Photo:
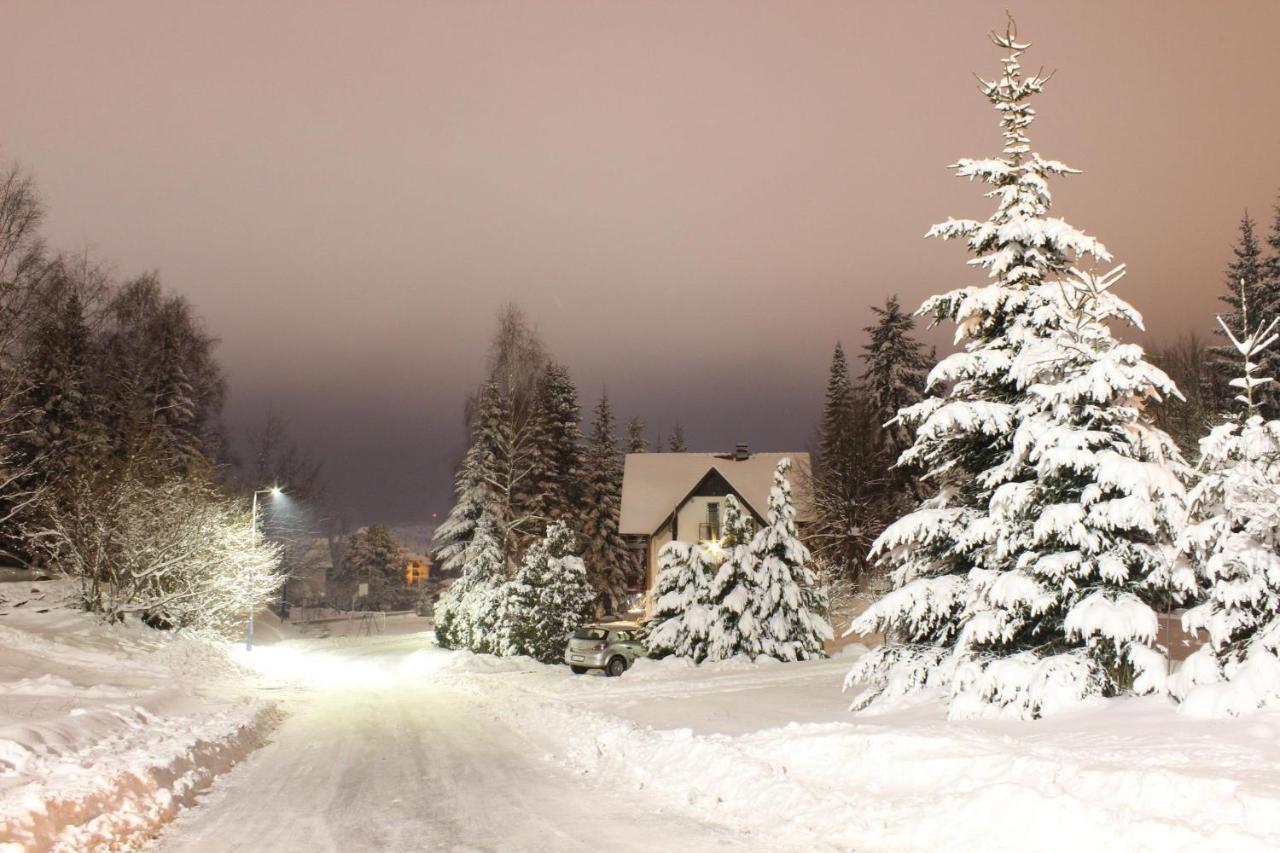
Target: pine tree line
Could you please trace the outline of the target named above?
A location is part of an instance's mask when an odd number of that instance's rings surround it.
[[[39,236],[43,211],[33,183],[14,167],[0,179],[0,359],[6,367],[0,374],[0,543],[9,558],[77,579],[83,606],[113,620],[135,613],[154,625],[227,628],[279,588],[279,549],[251,535],[246,505],[227,488],[219,464],[226,458],[221,413],[227,387],[214,353],[215,342],[184,298],[165,291],[155,273],[118,283],[87,257],[52,254]]]
[[[602,394],[585,435],[578,393],[566,368],[551,358],[518,307],[509,306],[500,313],[486,380],[468,408],[469,444],[455,479],[456,504],[434,534],[432,551],[444,571],[465,573],[479,523],[486,517],[496,539],[504,577],[514,577],[528,550],[542,541],[553,523],[564,523],[586,568],[597,611],[621,613],[642,572],[639,562],[618,531],[624,454],[648,451],[644,422],[638,418],[628,420],[623,444],[608,394]]]
[[[908,507],[916,489],[912,470],[896,463],[910,443],[910,434],[897,412],[922,398],[929,361],[914,334],[914,321],[891,296],[883,308],[872,306],[878,321],[865,329],[869,342],[863,346],[861,383],[854,386],[843,344],[837,343],[833,354],[816,450],[812,458],[809,489],[812,496],[814,521],[805,533],[825,576],[859,586],[873,569],[869,549],[886,524]]]

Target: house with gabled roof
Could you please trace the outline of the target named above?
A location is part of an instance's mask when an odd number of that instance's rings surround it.
[[[750,452],[746,444],[739,444],[732,453],[633,453],[625,456],[619,529],[644,566],[644,594],[651,592],[656,579],[658,553],[664,544],[674,540],[701,542],[714,549],[720,540],[724,498],[731,493],[761,526],[764,522],[775,468],[783,457],[793,460],[791,483],[799,524],[803,525],[810,517],[810,503],[807,493],[809,454],[804,452]]]

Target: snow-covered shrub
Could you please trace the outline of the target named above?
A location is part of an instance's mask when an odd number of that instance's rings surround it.
[[[937,493],[883,531],[872,553],[890,569],[893,588],[853,623],[857,632],[885,632],[887,644],[860,660],[845,682],[862,686],[855,709],[931,685],[948,688],[951,715],[1037,717],[1091,697],[1159,690],[1164,674],[1165,656],[1154,648],[1157,619],[1151,604],[1167,602],[1176,591],[1171,566],[1172,541],[1184,517],[1183,464],[1171,439],[1151,424],[1145,407],[1176,390],[1165,374],[1148,364],[1140,347],[1116,341],[1108,325],[1117,320],[1141,328],[1139,314],[1107,290],[1123,273],[1118,269],[1100,278],[1072,269],[1082,256],[1111,260],[1100,242],[1051,216],[1047,177],[1072,173],[1068,166],[1033,154],[1025,131],[1035,116],[1027,100],[1042,90],[1047,77],[1022,75],[1019,58],[1028,45],[1017,42],[1013,25],[993,41],[1006,51],[1002,76],[981,86],[1000,116],[1006,144],[1000,158],[958,161],[957,175],[989,184],[998,209],[987,222],[952,219],[931,229],[930,236],[965,240],[991,282],[928,299],[919,313],[955,323],[962,350],[943,359],[929,375],[930,397],[901,411],[900,419],[915,429],[915,441],[901,461],[926,472]]]
[[[652,657],[678,656],[700,662],[707,657],[708,636],[715,615],[710,600],[710,590],[714,566],[710,564],[702,546],[677,540],[665,544],[658,554],[658,573],[653,594],[653,626],[646,645]]]
[[[1218,426],[1201,441],[1200,479],[1189,495],[1193,521],[1180,540],[1185,553],[1198,567],[1204,588],[1203,601],[1183,614],[1183,626],[1190,632],[1206,631],[1210,642],[1192,654],[1170,680],[1170,693],[1183,702],[1183,710],[1196,715],[1237,715],[1280,704],[1280,421],[1265,421],[1259,413],[1259,388],[1272,380],[1254,375],[1262,351],[1275,342],[1275,322],[1239,337],[1222,324],[1244,364],[1243,376],[1230,383],[1240,391],[1241,412]],[[1248,302],[1241,307],[1247,325]]]
[[[799,538],[795,521],[795,509],[787,476],[792,462],[784,457],[777,466],[768,500],[767,524],[755,534],[747,549],[754,574],[754,589],[750,602],[754,612],[750,623],[749,652],[785,661],[795,661],[824,656],[823,641],[831,638],[832,632],[823,616],[827,606],[809,564],[810,554]],[[742,632],[735,627],[717,623],[715,631],[729,633],[730,637],[740,637]]]
[[[280,548],[255,535],[245,503],[220,491],[211,478],[195,472],[182,476],[157,474],[139,459],[126,464],[111,466],[71,486],[67,498],[49,506],[49,527],[39,538],[53,565],[77,581],[83,606],[113,622],[133,613],[160,627],[206,629],[229,633],[243,628],[248,611],[264,606],[278,591],[283,580],[279,572]]]
[[[590,619],[595,596],[582,559],[574,554],[575,544],[573,535],[563,522],[554,522],[547,526],[547,534],[527,549],[517,573],[491,600],[496,618],[492,652],[504,656],[527,655],[545,663],[555,663],[562,660],[568,638],[579,627]]]

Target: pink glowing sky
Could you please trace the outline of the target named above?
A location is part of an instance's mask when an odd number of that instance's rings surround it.
[[[125,275],[157,268],[169,286],[188,294],[217,335],[234,390],[227,420],[238,429],[273,404],[326,463],[335,492],[352,520],[413,519],[447,509],[449,469],[459,449],[462,395],[477,381],[493,311],[507,299],[522,303],[591,404],[606,384],[621,416],[639,414],[664,433],[679,418],[696,449],[718,449],[743,438],[761,449],[797,449],[810,437],[834,340],[858,347],[871,304],[896,291],[912,307],[929,293],[975,281],[960,247],[921,240],[927,226],[950,215],[983,218],[991,207],[976,187],[948,176],[947,163],[999,151],[995,115],[977,92],[969,72],[995,73],[999,53],[984,39],[1010,2],[647,2],[77,3],[9,1],[3,8],[0,154],[35,173],[50,209],[46,232],[58,248],[89,248]],[[1035,44],[1026,62],[1058,69],[1031,135],[1037,150],[1085,171],[1056,185],[1057,212],[1101,239],[1131,271],[1122,288],[1159,339],[1209,329],[1239,216],[1246,207],[1268,223],[1280,181],[1279,2],[1149,2],[1014,3],[1022,34]]]

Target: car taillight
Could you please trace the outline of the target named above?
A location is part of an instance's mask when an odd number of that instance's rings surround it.
[[[592,650],[597,651],[602,651],[606,649],[606,643],[598,643],[592,646]]]

